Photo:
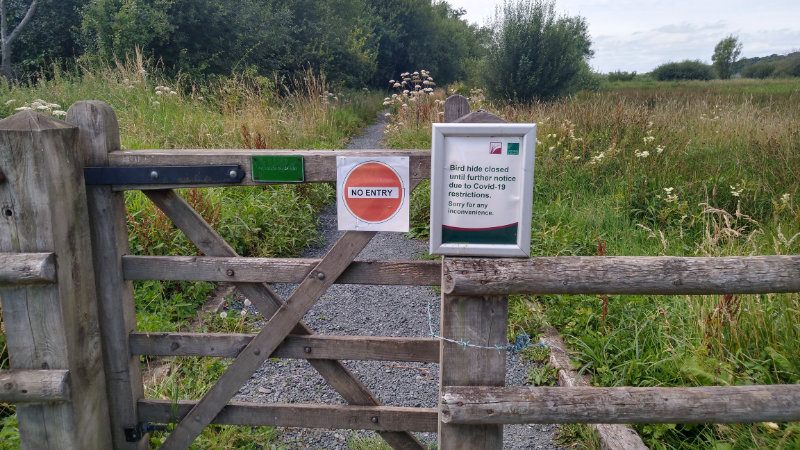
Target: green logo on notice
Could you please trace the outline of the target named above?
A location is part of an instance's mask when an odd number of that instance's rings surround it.
[[[519,143],[508,143],[507,148],[507,155],[519,155]]]

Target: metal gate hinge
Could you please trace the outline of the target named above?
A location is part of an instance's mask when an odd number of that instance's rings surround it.
[[[161,166],[139,167],[84,167],[84,177],[87,185],[130,185],[153,184],[213,184],[238,183],[244,178],[245,173],[239,165],[220,165],[216,166]]]
[[[139,423],[136,427],[126,428],[124,430],[125,438],[127,442],[137,442],[141,440],[145,435],[152,431],[162,431],[166,429],[166,425],[159,425],[146,422],[144,423]]]

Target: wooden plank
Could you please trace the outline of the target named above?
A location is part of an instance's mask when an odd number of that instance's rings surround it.
[[[62,402],[70,400],[69,375],[69,370],[1,370],[0,375],[0,402],[11,403],[52,402]]]
[[[146,195],[174,222],[201,251],[210,256],[219,256],[236,257],[236,253],[188,204],[184,199],[170,190],[146,191]],[[380,406],[380,402],[354,374],[339,361],[313,359],[308,361],[333,389],[338,392],[350,405]],[[283,303],[279,296],[265,283],[235,283],[238,290],[251,301],[265,317],[271,317]],[[409,432],[378,432],[381,437],[395,449],[420,449],[425,447]],[[300,321],[292,331],[293,334],[310,335],[314,332]],[[412,186],[419,184],[412,181]]]
[[[704,294],[739,294],[800,292],[800,255],[786,256],[720,257],[578,257],[543,257],[527,259],[448,259],[444,267],[443,292],[466,295],[501,295],[522,293],[535,294],[651,294],[655,295]]]
[[[212,423],[224,425],[268,426],[340,429],[358,429],[382,431],[401,431],[436,432],[438,412],[436,408],[391,407],[383,406],[359,406],[316,404],[263,404],[246,402],[230,402],[221,410]],[[192,401],[146,400],[139,403],[140,421],[163,423],[180,421],[197,404]]]
[[[164,443],[163,448],[167,450],[188,447],[240,388],[272,353],[318,299],[370,241],[377,232],[355,231],[347,231],[272,317],[264,327],[242,351],[200,402],[183,418]]]
[[[504,296],[483,297],[451,295],[443,291],[441,303],[441,336],[444,338],[441,343],[440,382],[440,411],[441,411],[441,391],[448,386],[503,386],[505,382],[506,364],[506,354],[505,350],[470,347],[468,344],[485,347],[505,347],[508,343],[506,333],[508,313],[508,298]],[[498,449],[503,447],[503,425],[470,424],[470,425],[445,423],[440,412],[438,440],[440,449]],[[491,114],[479,110],[453,121],[460,122],[466,119],[470,122],[505,122]],[[451,258],[443,258],[443,265]],[[443,270],[443,282],[445,274]]]
[[[149,449],[148,437],[144,436],[139,442],[127,442],[124,429],[138,427],[136,409],[138,400],[144,397],[143,386],[139,357],[129,352],[128,335],[136,330],[136,313],[132,282],[126,282],[122,275],[121,256],[129,252],[127,213],[123,193],[112,192],[108,186],[86,186],[94,264],[96,272],[95,288],[99,303],[100,329],[103,339],[103,359],[107,371],[106,380],[109,396],[111,430],[115,449]],[[115,113],[109,105],[98,101],[82,101],[74,104],[68,109],[67,120],[78,127],[78,144],[83,153],[84,164],[88,166],[108,166],[108,153],[120,149],[119,130]]]
[[[0,253],[0,286],[39,284],[53,283],[56,281],[55,258],[55,253]]]
[[[129,280],[174,280],[197,281],[242,282],[298,283],[319,263],[320,259],[278,258],[211,257],[193,256],[142,256],[124,255],[122,259],[124,277]],[[409,285],[424,286],[432,286],[439,285],[441,278],[441,261],[399,261],[355,260],[336,281],[337,284]]]
[[[506,123],[506,121],[495,115],[484,110],[477,110],[466,115],[458,119],[453,121],[453,123]]]
[[[199,165],[240,165],[246,174],[241,183],[223,184],[213,184],[217,186],[265,185],[252,180],[251,155],[302,155],[304,160],[305,181],[311,183],[336,182],[336,156],[409,156],[409,175],[412,180],[428,179],[430,175],[430,150],[389,150],[385,149],[373,150],[262,150],[220,149],[173,149],[171,150],[126,150],[114,152],[109,155],[110,166],[124,167]],[[124,190],[137,189],[146,190],[209,186],[201,184],[185,185],[115,185],[114,190]]]
[[[448,423],[518,424],[531,423],[741,423],[770,421],[779,422],[800,420],[800,384],[788,385],[726,386],[655,388],[613,387],[447,387],[443,388],[442,417]]]
[[[307,336],[289,335],[269,358],[356,360],[399,361],[408,362],[439,362],[439,341],[431,338],[405,338],[370,336]],[[253,339],[254,334],[169,333],[132,333],[130,339],[131,353],[141,355],[176,356],[204,356],[234,358]]]
[[[30,111],[24,111],[0,121],[0,168],[4,175],[4,182],[0,184],[0,252],[55,253],[57,257],[56,276],[61,283],[8,288],[0,287],[10,364],[11,369],[34,370],[49,369],[68,370],[74,375],[71,380],[72,401],[44,404],[21,404],[17,409],[22,446],[28,448],[110,448],[111,439],[94,281],[93,263],[81,159],[76,148],[77,129],[68,123]]]
[[[467,99],[461,95],[455,94],[447,98],[444,105],[444,122],[449,123],[455,122],[458,119],[470,113],[470,105]]]
[[[565,387],[582,386],[589,386],[591,377],[586,374],[579,374],[571,368],[570,357],[568,353],[568,346],[552,327],[547,327],[540,335],[539,342],[544,343],[552,349],[550,353],[550,364],[558,369],[558,376],[559,386]],[[648,450],[646,446],[636,431],[626,424],[589,424],[595,431],[600,442],[601,450]],[[556,348],[564,350],[559,352]]]

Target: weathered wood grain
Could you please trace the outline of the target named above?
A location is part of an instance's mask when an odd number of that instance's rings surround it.
[[[527,259],[448,259],[444,268],[443,293],[476,295],[531,294],[646,294],[663,295],[694,294],[732,294],[800,292],[800,255],[786,256],[720,257],[579,257],[542,257]]]
[[[129,252],[127,216],[123,193],[114,192],[107,186],[86,186],[96,281],[95,286],[99,303],[100,329],[103,339],[103,354],[109,400],[111,430],[115,449],[140,449],[149,448],[148,439],[145,435],[139,442],[127,442],[124,430],[138,426],[136,414],[137,401],[144,397],[142,377],[139,358],[128,350],[128,335],[136,330],[136,313],[132,283],[123,279],[121,267],[121,257]],[[109,105],[98,101],[82,101],[74,104],[68,109],[67,120],[78,128],[78,143],[86,166],[108,166],[108,153],[120,149],[119,129],[115,113]]]
[[[236,253],[188,204],[185,200],[170,190],[145,191],[148,196],[201,251],[210,256],[237,257]],[[338,392],[350,405],[380,406],[380,402],[355,375],[339,361],[310,359],[309,362],[333,389]],[[265,317],[271,317],[284,302],[266,283],[234,283],[239,291],[252,302]],[[421,449],[425,447],[409,432],[390,432],[378,432],[381,437],[395,449]],[[310,335],[314,333],[300,321],[292,331],[293,334]],[[412,186],[417,185],[412,180]]]
[[[409,362],[439,362],[439,340],[426,338],[405,338],[370,336],[323,336],[315,335],[307,336],[289,335],[270,357],[275,358],[310,359],[355,360],[400,361]],[[176,356],[206,356],[234,358],[253,339],[254,334],[169,333],[132,333],[130,337],[131,353],[141,355]]]
[[[56,281],[55,256],[53,253],[0,253],[0,286],[7,286],[52,283]]]
[[[479,109],[464,116],[458,119],[453,121],[453,123],[506,123],[506,121],[499,117],[487,111]]]
[[[320,259],[278,258],[207,257],[185,256],[139,256],[127,255],[122,257],[124,277],[129,280],[176,280],[199,281],[240,282],[298,283],[319,263]],[[355,260],[336,281],[337,284],[363,284],[437,286],[441,280],[441,263],[437,261],[401,261]]]
[[[0,370],[0,402],[10,403],[61,402],[70,401],[69,370]]]
[[[278,346],[320,297],[377,233],[366,231],[347,231],[270,319],[264,327],[247,345],[199,403],[183,418],[164,443],[163,448],[167,450],[188,447],[224,406]]]
[[[77,129],[68,123],[30,111],[24,111],[0,121],[0,169],[4,175],[4,182],[0,184],[0,252],[56,253],[56,284],[33,285],[22,287],[0,287],[11,369],[36,370],[70,370],[72,398],[70,402],[46,404],[20,404],[17,409],[22,446],[29,448],[109,448],[111,439],[94,281],[93,262],[81,158],[76,148]]]
[[[292,150],[190,149],[156,150],[126,150],[114,152],[109,155],[110,166],[127,167],[148,166],[215,165],[240,165],[246,174],[241,183],[216,184],[212,186],[225,186],[262,185],[266,184],[252,181],[251,155],[302,155],[304,160],[305,181],[310,183],[327,182],[336,182],[336,156],[356,156],[360,157],[379,156],[409,156],[409,175],[412,180],[428,179],[430,175],[430,150],[390,150],[386,149],[374,150]],[[208,186],[201,184],[183,184],[179,185],[115,185],[112,189],[119,190],[141,189],[145,190]]]
[[[452,95],[447,98],[444,105],[444,123],[451,123],[464,116],[470,113],[470,105],[468,100],[463,96],[456,94],[457,95]]]
[[[228,425],[263,426],[344,429],[360,429],[382,431],[400,431],[407,430],[423,432],[436,432],[438,411],[434,408],[426,408],[308,404],[265,404],[237,402],[230,402],[221,410],[212,423]],[[139,403],[139,419],[144,422],[176,422],[185,417],[196,402],[191,401],[147,400]]]
[[[444,387],[441,416],[448,423],[483,423],[506,424],[539,423],[741,423],[771,421],[779,422],[800,420],[800,385],[786,385],[734,386],[655,388],[614,387]]]

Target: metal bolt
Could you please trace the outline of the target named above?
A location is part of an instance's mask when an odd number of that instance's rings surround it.
[[[229,174],[230,178],[234,179],[237,178],[238,174],[239,173],[235,170],[231,170]]]
[[[378,418],[374,416],[372,417],[371,418],[371,422],[376,423],[378,423]]]
[[[304,346],[304,352],[307,353],[311,353],[312,349],[310,346],[306,346],[305,348]]]
[[[230,277],[234,276],[235,272],[233,271],[235,270],[229,269],[226,271],[226,275]]]
[[[158,172],[154,170],[152,172],[151,170],[150,177],[151,179],[156,180],[159,176]]]
[[[457,402],[457,406],[461,407],[462,405],[463,407],[463,402],[459,402],[461,401]]]
[[[325,274],[321,272],[318,272],[317,274],[317,278],[320,280],[324,280],[325,278]]]
[[[493,409],[489,409],[488,408],[487,413],[491,415],[492,414],[494,413]]]

